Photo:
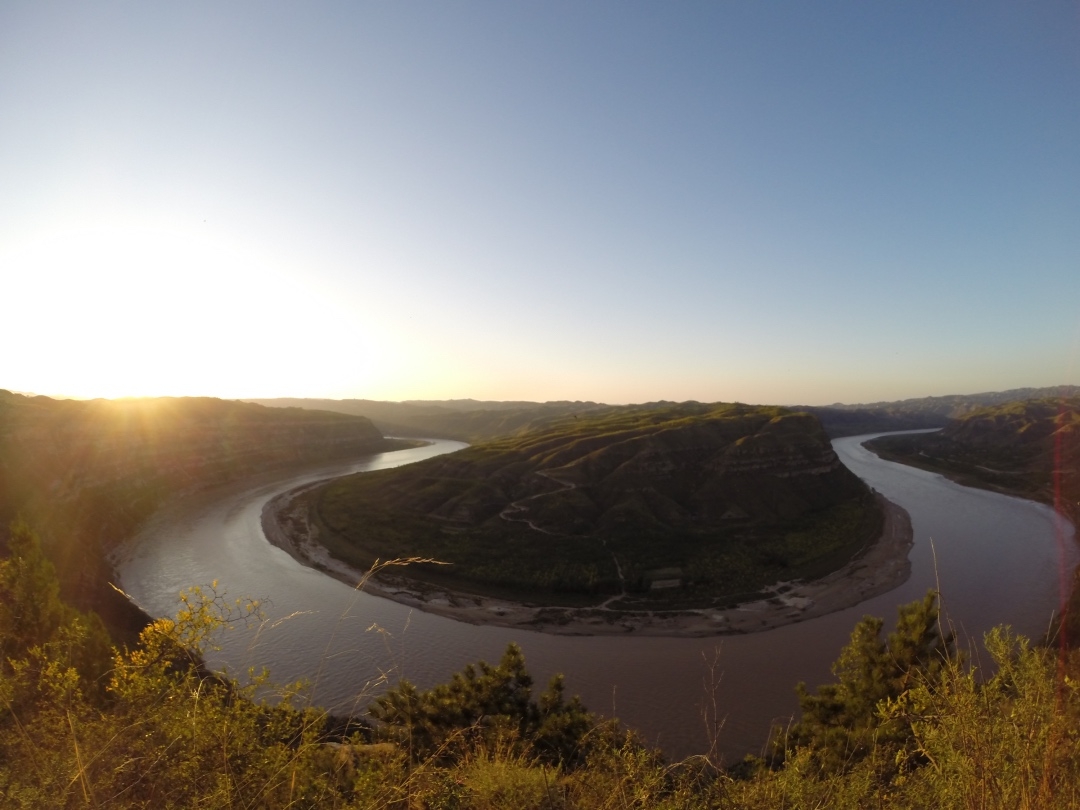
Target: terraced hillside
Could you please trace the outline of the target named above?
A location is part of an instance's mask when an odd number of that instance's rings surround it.
[[[378,559],[422,556],[451,564],[410,566],[408,577],[463,591],[571,605],[593,604],[624,593],[620,606],[730,604],[777,580],[820,575],[839,567],[880,532],[881,514],[867,488],[839,462],[816,418],[777,407],[689,403],[656,407],[623,407],[596,414],[564,417],[547,428],[484,444],[408,467],[340,479],[305,495],[321,539],[334,556],[365,569]]]

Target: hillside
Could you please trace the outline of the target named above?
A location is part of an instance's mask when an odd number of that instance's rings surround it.
[[[1037,500],[1058,506],[1076,522],[1080,517],[1080,395],[1069,398],[1048,398],[1027,400],[977,409],[951,421],[939,433],[886,437],[874,440],[867,445],[882,457],[943,473],[966,485],[982,487]]]
[[[779,580],[820,575],[839,567],[881,531],[881,514],[866,487],[840,463],[816,419],[781,408],[689,403],[656,407],[623,407],[589,415],[564,417],[551,426],[398,469],[341,478],[302,496],[315,514],[321,540],[334,556],[364,570],[377,559],[423,557],[448,562],[448,566],[418,565],[408,568],[410,578],[469,592],[534,599],[551,604],[588,605],[625,593],[618,607],[727,605]]]
[[[81,608],[99,610],[111,625],[138,623],[123,600],[106,585],[112,577],[105,555],[131,533],[172,492],[231,480],[265,470],[356,455],[393,447],[368,419],[316,411],[284,410],[207,398],[173,398],[77,401],[23,396],[0,390],[0,526],[6,527],[16,515],[22,515],[41,532],[49,554],[57,566],[65,597]]]
[[[916,398],[897,401],[847,405],[839,403],[829,406],[800,406],[799,410],[805,410],[818,416],[831,438],[875,432],[941,428],[951,419],[956,419],[983,408],[1025,400],[1080,395],[1080,386],[1057,386],[1045,388],[1026,388],[1003,391]]]

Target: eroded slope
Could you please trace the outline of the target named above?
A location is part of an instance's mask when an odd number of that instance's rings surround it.
[[[590,604],[618,596],[623,607],[659,602],[673,606],[730,603],[780,579],[821,575],[843,564],[880,530],[880,513],[866,487],[839,462],[816,418],[781,408],[687,403],[680,405],[617,408],[601,414],[565,417],[549,428],[482,445],[405,468],[345,478],[307,494],[322,540],[334,555],[364,569],[378,559],[418,556],[449,562],[449,566],[413,566],[408,575],[444,587],[565,604]]]

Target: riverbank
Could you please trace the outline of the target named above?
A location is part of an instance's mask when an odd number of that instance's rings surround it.
[[[909,466],[938,474],[962,486],[985,490],[1043,504],[1058,511],[1075,526],[1080,524],[1080,501],[1073,495],[1080,492],[1080,485],[1075,484],[1076,466],[1067,466],[1060,470],[1062,478],[1055,484],[1052,472],[1043,474],[1046,480],[1041,481],[1029,470],[1000,470],[969,463],[952,462],[926,454],[918,449],[899,449],[888,442],[873,439],[865,443],[866,448],[884,460]],[[1048,462],[1046,466],[1050,470],[1054,462]]]
[[[302,563],[368,593],[428,612],[466,623],[524,629],[559,635],[625,635],[696,637],[754,633],[840,611],[900,586],[910,575],[909,552],[914,541],[911,520],[906,510],[877,494],[885,515],[882,536],[840,569],[816,581],[779,582],[767,589],[771,596],[731,608],[672,611],[623,611],[598,607],[572,608],[541,606],[467,594],[419,583],[393,573],[393,567],[383,568],[376,576],[357,570],[330,555],[318,538],[318,528],[310,521],[305,500],[300,497],[315,484],[288,491],[270,500],[263,509],[261,523],[267,539]]]

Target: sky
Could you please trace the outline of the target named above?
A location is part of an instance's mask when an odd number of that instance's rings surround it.
[[[470,2],[7,2],[0,4],[0,388],[59,396],[207,395],[225,397],[647,401],[686,400],[792,404],[852,403],[1080,382],[1080,7],[1074,2]]]

